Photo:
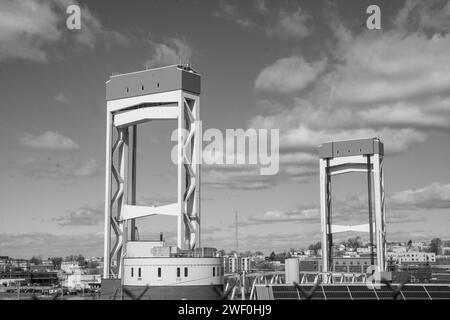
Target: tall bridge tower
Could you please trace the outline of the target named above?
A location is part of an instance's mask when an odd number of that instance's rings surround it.
[[[135,240],[135,219],[156,215],[170,215],[177,218],[177,247],[182,250],[200,248],[200,164],[201,142],[200,111],[200,75],[188,67],[175,65],[166,67],[112,76],[106,83],[107,114],[106,119],[106,156],[105,201],[104,260],[103,278],[122,278],[123,270],[123,259],[126,255],[126,242]],[[166,205],[149,207],[136,205],[136,165],[137,125],[154,120],[175,120],[178,125],[178,144],[177,161],[178,171],[177,202]],[[114,268],[112,262],[116,261]]]
[[[331,142],[325,143],[319,146],[320,170],[320,200],[321,216],[322,246],[323,272],[327,272],[332,271],[332,241],[334,233],[350,231],[368,232],[370,237],[372,265],[374,265],[373,238],[375,233],[376,245],[376,264],[380,272],[385,272],[386,240],[386,233],[385,228],[386,224],[385,207],[384,176],[383,164],[384,154],[384,144],[377,138]],[[332,200],[331,177],[335,175],[344,174],[351,172],[367,172],[368,198],[369,223],[355,226],[345,226],[332,224]],[[372,212],[372,199],[374,204],[375,214],[375,220],[373,223]],[[373,200],[372,198],[372,184],[373,186]]]

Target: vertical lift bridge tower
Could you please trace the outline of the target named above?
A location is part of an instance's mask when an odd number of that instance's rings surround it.
[[[376,264],[380,272],[385,272],[385,261],[386,249],[385,238],[386,234],[385,229],[386,222],[385,209],[384,175],[383,168],[384,146],[382,142],[377,138],[331,142],[325,143],[319,146],[320,168],[320,197],[321,219],[323,272],[330,272],[332,267],[332,234],[336,233],[350,231],[369,232],[371,248],[372,265],[374,265],[373,240],[374,232],[376,240]],[[332,224],[332,203],[331,180],[331,176],[351,172],[367,172],[368,192],[369,224],[365,224],[353,226],[345,226]],[[373,176],[373,199],[375,211],[375,222],[372,221],[372,174]]]
[[[103,275],[104,279],[123,278],[123,259],[126,255],[127,241],[136,241],[135,226],[135,219],[155,215],[171,215],[177,217],[177,247],[182,250],[190,250],[200,247],[200,154],[201,150],[200,105],[200,76],[186,66],[172,66],[112,76],[106,83],[107,112],[106,139],[105,217],[104,244],[104,266]],[[137,125],[151,120],[175,120],[178,124],[178,149],[177,158],[178,174],[177,203],[154,207],[136,206],[136,155]],[[117,263],[113,269],[113,260]]]

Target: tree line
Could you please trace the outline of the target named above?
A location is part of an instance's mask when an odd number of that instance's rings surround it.
[[[72,261],[78,264],[78,266],[88,268],[95,268],[99,265],[98,262],[94,261],[87,261],[85,257],[81,254],[73,254],[65,257],[52,257],[48,258],[52,263],[54,269],[60,269],[62,262],[70,262]],[[29,260],[30,264],[38,265],[42,264],[43,260],[40,256],[34,256]]]

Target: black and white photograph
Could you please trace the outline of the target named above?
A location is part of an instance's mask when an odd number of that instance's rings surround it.
[[[71,301],[140,300],[142,304],[159,308],[154,301],[171,300],[164,308],[174,317],[193,319],[245,316],[276,318],[282,304],[293,310],[314,299],[325,305],[337,300],[360,304],[381,304],[380,300],[450,301],[450,0],[316,0],[0,0],[0,308],[18,300],[37,301],[54,300],[54,305]]]

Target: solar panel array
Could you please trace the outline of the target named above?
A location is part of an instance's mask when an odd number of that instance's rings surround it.
[[[314,286],[301,284],[301,290],[294,286],[280,285],[271,285],[272,292],[274,300],[307,300],[310,295],[310,300],[391,300],[395,298],[401,300],[450,300],[450,285],[442,285],[422,284],[418,285],[412,284],[405,284],[398,293],[398,285],[392,285],[389,287],[386,285],[377,285],[374,287],[370,287],[364,284],[323,284],[318,286],[313,293]]]

